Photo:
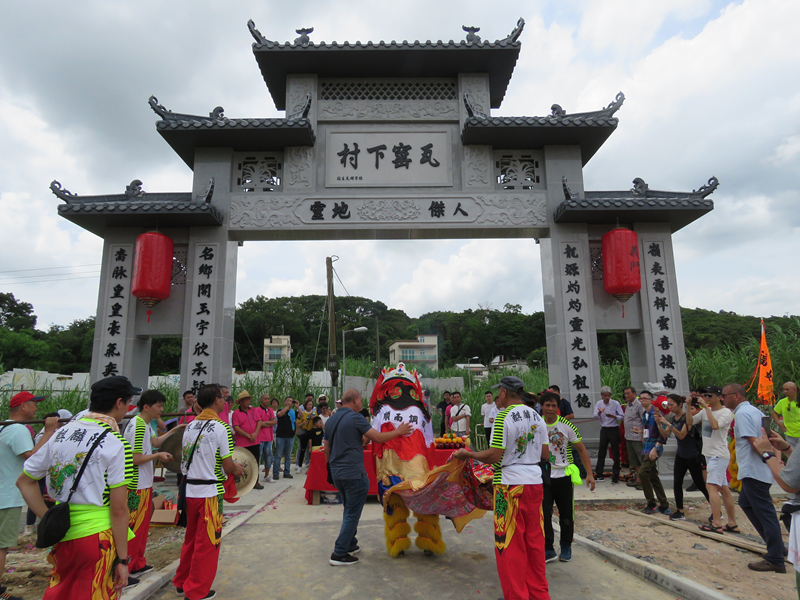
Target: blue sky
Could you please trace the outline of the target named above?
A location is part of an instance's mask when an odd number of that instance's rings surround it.
[[[669,2],[629,1],[503,2],[451,1],[384,4],[356,1],[344,5],[310,0],[291,3],[241,1],[231,5],[201,1],[143,2],[15,3],[6,8],[0,28],[0,217],[7,227],[0,241],[0,289],[33,304],[42,328],[94,314],[101,240],[56,216],[58,201],[47,189],[52,178],[81,194],[117,193],[137,177],[148,191],[187,191],[192,174],[156,132],[147,99],[153,93],[168,109],[201,115],[221,104],[229,117],[278,117],[252,55],[246,21],[252,17],[265,37],[292,41],[298,27],[314,26],[313,40],[463,39],[462,25],[480,26],[484,39],[505,38],[521,15],[526,19],[521,55],[499,115],[542,115],[556,102],[570,112],[595,110],[609,103],[620,89],[626,96],[619,127],[585,169],[586,189],[629,189],[634,177],[643,177],[654,190],[692,190],[716,175],[722,184],[712,197],[716,210],[674,236],[681,305],[764,316],[800,313],[798,174],[800,147],[800,52],[792,27],[800,21],[800,3],[775,0],[732,2],[677,0]],[[325,293],[324,256],[339,255],[337,270],[349,293],[380,300],[413,316],[432,311],[521,304],[526,312],[542,309],[538,246],[531,240],[444,240],[404,242],[249,242],[240,251],[237,302],[258,294],[273,296]],[[386,264],[399,265],[404,280],[386,274]],[[49,273],[55,281],[19,277]],[[15,272],[55,267],[60,270]]]

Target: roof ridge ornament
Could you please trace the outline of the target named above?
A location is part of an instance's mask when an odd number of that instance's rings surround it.
[[[472,103],[467,92],[463,92],[463,99],[467,113],[469,118],[476,118],[482,120],[488,120],[490,117],[477,109]]]
[[[477,32],[480,31],[480,27],[466,26],[462,26],[463,31],[467,32],[466,43],[473,43],[478,44],[482,41],[480,36],[476,35]]]
[[[256,44],[263,46],[272,47],[276,45],[276,43],[272,41],[265,38],[256,27],[254,22],[251,18],[247,23],[248,29],[255,40]]]
[[[61,183],[57,180],[53,180],[50,185],[50,189],[54,195],[63,200],[69,205],[73,200],[77,200],[78,196],[65,188],[63,188]]]
[[[567,114],[565,110],[558,104],[553,104],[551,107],[551,116],[556,117],[565,117]]]
[[[649,189],[649,185],[641,178],[637,177],[631,182],[635,185],[630,191],[632,195],[642,197],[647,197]]]
[[[210,178],[208,186],[204,194],[198,194],[196,198],[196,204],[210,204],[212,199],[215,183],[214,177]]]
[[[714,176],[712,176],[705,185],[702,186],[698,189],[691,192],[704,198],[709,195],[716,190],[719,185],[719,180]]]
[[[300,36],[294,40],[294,45],[300,45],[305,47],[311,44],[310,38],[308,34],[312,33],[314,30],[313,26],[309,28],[302,28],[295,30]]]
[[[128,199],[143,198],[147,194],[142,188],[142,180],[135,179],[125,188],[125,195]]]
[[[625,99],[624,95],[621,91],[615,96],[615,100],[603,109],[603,112],[610,111],[606,116],[611,116],[620,109]]]
[[[192,115],[179,113],[175,113],[167,109],[161,104],[160,104],[155,96],[152,94],[148,100],[148,103],[153,111],[160,116],[163,121],[179,121],[183,120],[204,121],[212,120],[221,121],[229,121],[224,115],[224,109],[221,105],[214,108],[207,117],[199,115]]]
[[[301,119],[307,119],[310,112],[312,101],[312,94],[308,92],[305,99],[304,103],[298,111],[290,115],[288,115],[287,120],[289,122],[297,121]]]
[[[565,197],[565,200],[569,201],[574,200],[580,199],[577,193],[572,192],[567,182],[567,177],[562,175],[562,186]]]
[[[525,22],[524,18],[520,17],[517,22],[516,26],[508,36],[502,40],[498,40],[498,43],[513,43],[517,42],[522,33],[524,28]]]

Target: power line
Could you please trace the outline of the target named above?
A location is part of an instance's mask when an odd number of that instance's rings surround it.
[[[33,271],[50,270],[61,269],[80,268],[94,266],[100,266],[102,263],[95,263],[97,264],[77,265],[61,267],[53,267],[30,269],[12,270],[4,271],[0,271],[0,274],[5,273],[9,273],[24,272]]]
[[[96,269],[91,271],[78,271],[67,273],[55,273],[43,274],[29,275],[15,276],[11,276],[12,279],[25,279],[46,277],[55,276],[78,275],[84,275],[89,273],[96,272]]]
[[[335,269],[333,269],[333,272],[336,278],[337,279],[349,298],[351,295],[343,283]]]
[[[68,281],[75,280],[93,278],[97,278],[101,276],[98,274],[96,275],[91,275],[83,277],[73,277],[65,278],[49,279],[45,279],[37,281],[0,281],[0,284],[5,285],[21,285],[48,282]]]

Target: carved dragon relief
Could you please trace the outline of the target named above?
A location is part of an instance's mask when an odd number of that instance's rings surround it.
[[[456,103],[452,101],[426,101],[382,102],[358,101],[345,103],[340,101],[333,102],[321,102],[319,108],[319,116],[320,120],[333,119],[362,119],[366,118],[384,120],[407,119],[437,119],[446,118],[457,119],[458,114]]]
[[[287,119],[291,120],[295,118],[301,118],[297,115],[303,114],[306,119],[308,117],[312,103],[311,97],[314,92],[314,82],[313,78],[307,77],[299,77],[291,79],[290,86],[290,90],[288,95],[287,110]]]
[[[498,226],[514,225],[519,226],[547,226],[546,203],[544,197],[535,197],[507,194],[505,195],[477,195],[476,200],[485,206],[483,214],[477,221],[478,224],[490,224]]]
[[[291,147],[286,149],[286,158],[284,162],[284,174],[286,178],[285,184],[291,187],[304,187],[309,188],[311,185],[310,177],[312,172],[311,169],[312,147]]]
[[[411,199],[380,199],[378,200],[367,200],[360,203],[356,209],[360,218],[371,221],[405,221],[419,217],[421,210],[420,206]]]
[[[488,100],[489,96],[488,83],[486,79],[479,77],[465,77],[463,80],[462,93],[465,103],[469,103],[470,108],[479,118],[483,115],[489,114],[485,108],[483,102]]]

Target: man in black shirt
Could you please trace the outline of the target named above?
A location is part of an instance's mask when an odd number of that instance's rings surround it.
[[[441,417],[440,433],[440,437],[444,436],[446,428],[446,410],[450,403],[450,391],[444,391],[443,396],[444,399],[436,406],[436,411]]]
[[[277,420],[276,431],[276,450],[273,461],[273,480],[277,481],[279,477],[281,458],[284,457],[284,478],[293,478],[290,471],[291,465],[291,453],[294,445],[295,427],[295,418],[296,414],[292,408],[293,400],[291,397],[286,397],[283,408],[276,413]]]

